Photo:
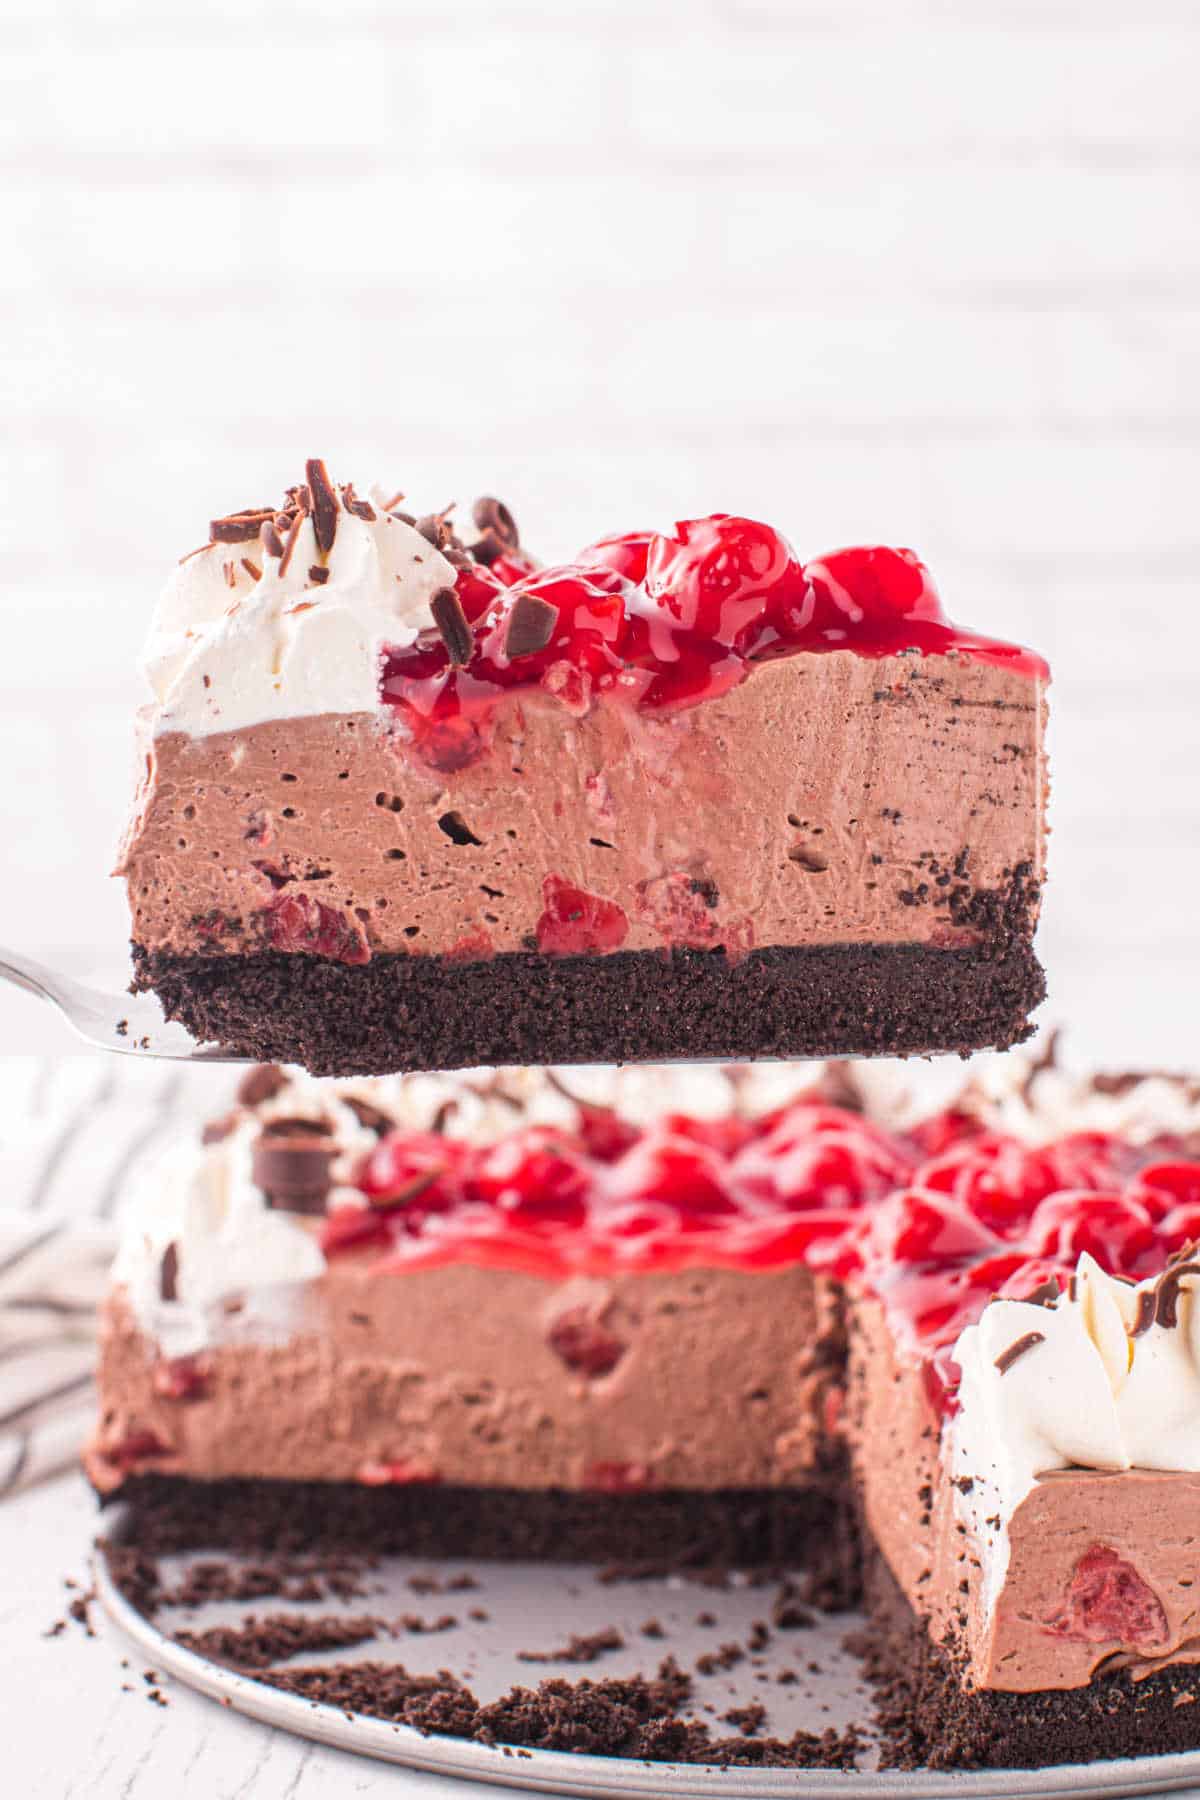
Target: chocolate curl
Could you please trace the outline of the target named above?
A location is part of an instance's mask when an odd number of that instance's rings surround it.
[[[285,1117],[267,1122],[251,1153],[253,1179],[273,1209],[308,1215],[322,1215],[332,1185],[331,1166],[336,1153],[331,1127],[326,1122]]]

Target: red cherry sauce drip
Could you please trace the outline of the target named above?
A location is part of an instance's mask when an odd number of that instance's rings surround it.
[[[929,1395],[940,1408],[952,1405],[958,1375],[951,1347],[994,1295],[1020,1299],[1049,1278],[1063,1287],[1083,1250],[1110,1273],[1140,1279],[1160,1271],[1169,1256],[1200,1235],[1200,1163],[1180,1159],[1170,1141],[1137,1150],[1103,1133],[1074,1134],[1037,1150],[980,1128],[962,1115],[945,1113],[904,1138],[824,1102],[801,1101],[755,1121],[732,1117],[706,1121],[671,1113],[644,1131],[600,1108],[584,1109],[576,1132],[532,1126],[481,1149],[431,1134],[392,1133],[369,1154],[356,1174],[364,1204],[338,1207],[325,1222],[322,1241],[327,1254],[372,1248],[392,1271],[456,1262],[521,1270],[547,1278],[711,1267],[767,1272],[802,1263],[882,1299],[899,1340],[924,1361]]]
[[[457,591],[472,632],[473,650],[465,667],[454,667],[438,633],[425,632],[412,647],[387,654],[381,693],[406,721],[418,753],[444,771],[464,767],[486,748],[490,712],[505,691],[541,687],[575,712],[584,712],[597,695],[610,694],[646,711],[687,707],[726,691],[744,680],[756,663],[806,651],[846,650],[874,659],[913,649],[927,655],[952,652],[1042,678],[1047,665],[1032,652],[962,630],[948,622],[928,572],[913,552],[878,546],[841,550],[802,566],[786,539],[767,525],[721,514],[679,523],[673,536],[639,531],[598,541],[570,564],[535,570],[524,557],[458,571]],[[548,642],[514,658],[507,655],[509,621],[525,596],[555,609]]]

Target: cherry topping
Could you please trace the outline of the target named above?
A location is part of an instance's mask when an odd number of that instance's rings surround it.
[[[1156,1235],[1152,1218],[1144,1206],[1130,1195],[1069,1192],[1050,1196],[1039,1204],[1030,1223],[1027,1242],[1033,1253],[1073,1264],[1081,1253],[1089,1253],[1108,1274],[1139,1275],[1142,1258],[1155,1249]]]
[[[787,584],[789,599],[779,603],[782,609],[798,604],[807,584],[788,541],[768,526],[744,518],[716,515],[709,518],[679,522],[674,537],[654,536],[649,543],[644,585],[647,597],[685,631],[727,646],[737,645],[751,625],[762,618],[768,600],[782,584]]]
[[[628,934],[628,920],[623,910],[617,903],[574,886],[558,875],[547,875],[543,882],[543,911],[536,924],[537,947],[540,953],[554,955],[580,954],[618,949]]]
[[[600,539],[581,552],[577,560],[581,566],[587,569],[599,566],[613,570],[631,583],[640,585],[645,582],[650,548],[656,537],[654,533],[646,531],[628,533]]]

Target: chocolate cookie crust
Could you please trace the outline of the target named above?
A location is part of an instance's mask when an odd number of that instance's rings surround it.
[[[829,1492],[750,1489],[721,1491],[669,1490],[625,1493],[477,1488],[450,1484],[369,1487],[353,1482],[301,1482],[238,1478],[204,1482],[166,1475],[132,1476],[114,1496],[129,1507],[128,1543],[142,1556],[210,1548],[233,1554],[401,1554],[438,1559],[530,1560],[652,1566],[666,1569],[809,1566],[817,1603],[851,1605],[858,1593],[857,1539],[843,1493],[845,1477],[836,1478],[831,1468]]]
[[[296,1062],[318,1076],[346,1076],[487,1066],[708,1059],[733,1060],[968,1052],[984,1046],[1006,1049],[1031,1035],[1030,1013],[1045,996],[1045,983],[1028,924],[1007,912],[998,932],[981,946],[934,950],[918,944],[765,948],[732,963],[722,950],[638,951],[586,956],[505,953],[480,962],[386,953],[359,967],[275,950],[227,956],[174,955],[133,946],[137,989],[156,991],[168,1018],[182,1022],[195,1037],[261,1062]]]

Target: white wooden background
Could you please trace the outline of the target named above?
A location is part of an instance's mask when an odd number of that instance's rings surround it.
[[[489,488],[509,498],[537,548],[563,553],[601,531],[720,507],[765,515],[808,552],[870,537],[916,545],[962,619],[1038,643],[1056,664],[1053,876],[1044,942],[1056,1017],[1074,1021],[1086,1054],[1197,1065],[1200,709],[1200,465],[1200,8],[1173,0],[541,0],[4,0],[0,8],[0,822],[6,846],[0,940],[116,975],[125,955],[122,897],[105,875],[126,797],[135,655],[158,583],[215,511],[274,496],[314,453],[362,485],[376,473],[432,506]],[[24,1721],[39,1773],[24,1790],[58,1797],[95,1750],[99,1795],[162,1793],[155,1760],[170,1743],[172,1791],[265,1799],[330,1790],[299,1749],[246,1749],[248,1728],[223,1719],[185,1746],[181,1718],[132,1700],[105,1725],[79,1649],[78,1743],[54,1732],[67,1653],[57,1641],[35,1658],[47,1710]],[[5,1639],[17,1655],[86,1526],[80,1497],[21,1512],[30,1598],[6,1596]],[[64,1039],[28,1000],[0,1000],[0,1046],[58,1047]]]

